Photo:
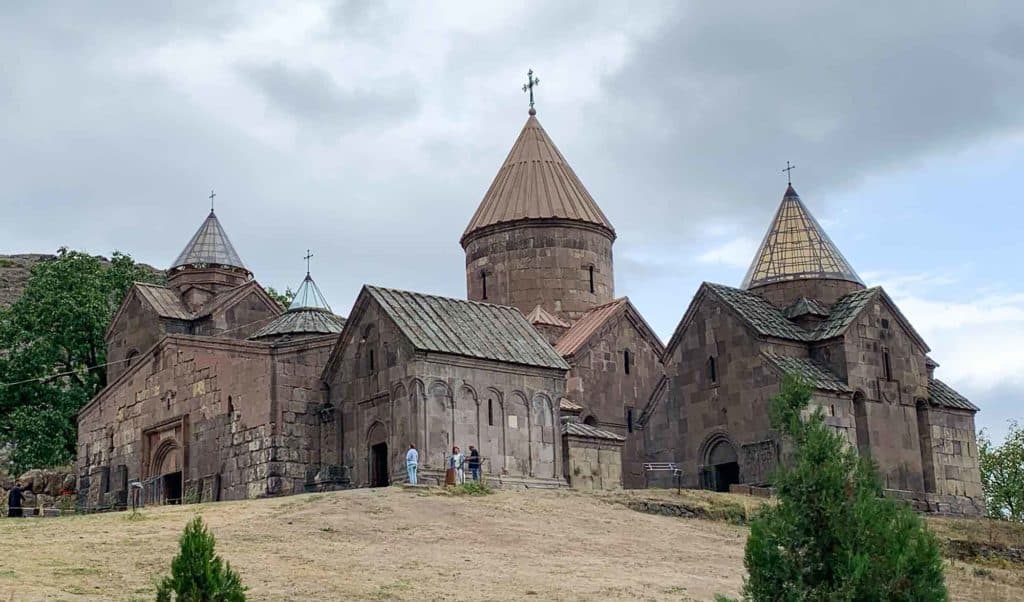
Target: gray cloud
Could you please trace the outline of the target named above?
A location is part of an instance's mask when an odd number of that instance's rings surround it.
[[[373,87],[351,90],[342,89],[327,71],[315,67],[291,68],[280,63],[262,65],[245,65],[238,69],[279,109],[288,113],[293,118],[317,129],[333,124],[340,130],[363,128],[387,122],[392,128],[414,113],[419,105],[416,92],[411,86],[395,82],[388,85],[378,81],[365,84]]]

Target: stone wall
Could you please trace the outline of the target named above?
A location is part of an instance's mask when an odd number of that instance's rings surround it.
[[[585,407],[580,420],[625,437],[627,441],[622,448],[622,469],[625,488],[644,487],[643,463],[645,454],[643,437],[638,422],[641,414],[663,373],[660,344],[652,344],[635,319],[625,310],[612,318],[597,332],[593,334],[590,342],[567,360],[572,367],[567,380],[566,397]],[[625,373],[625,351],[629,352],[629,374]]]
[[[563,434],[563,451],[566,474],[570,487],[586,491],[601,490],[621,490],[623,480],[621,443],[605,440],[598,440]]]
[[[124,501],[128,481],[147,482],[162,474],[182,472],[182,497],[200,496],[204,499],[238,499],[300,491],[308,471],[316,468],[319,442],[315,417],[323,399],[317,377],[334,337],[313,345],[276,348],[270,344],[198,337],[168,336],[139,362],[95,398],[79,413],[78,462],[82,502],[96,507]],[[161,484],[152,484],[148,494],[154,494]]]
[[[919,404],[918,415],[926,490],[941,495],[962,496],[976,500],[983,499],[974,417],[971,412],[949,408],[932,407],[926,404]]]
[[[527,224],[518,224],[482,230],[474,233],[464,242],[466,257],[467,299],[514,306],[526,314],[538,305],[562,318],[574,320],[591,308],[611,301],[614,297],[612,249],[613,236],[604,229],[571,222],[554,222],[547,224],[532,221]],[[590,270],[593,266],[594,292],[590,288]],[[487,282],[485,296],[483,278],[485,273]]]
[[[419,449],[421,471],[443,470],[453,445],[458,445],[465,454],[472,443],[485,459],[483,466],[485,474],[546,478],[561,478],[560,440],[554,435],[560,416],[555,402],[564,394],[564,374],[560,371],[440,354],[415,352],[375,301],[369,300],[364,307],[353,313],[345,330],[352,336],[341,341],[326,376],[331,402],[339,408],[343,463],[350,467],[353,485],[362,486],[372,484],[371,446],[387,443],[389,479],[405,479],[405,454],[410,442]],[[369,361],[371,350],[374,358],[372,369]]]
[[[862,451],[866,449],[877,464],[885,487],[902,490],[925,491],[916,401],[928,398],[925,352],[882,300],[878,299],[865,309],[849,328],[843,338],[845,350],[847,382],[858,394],[858,404],[863,395],[863,407],[859,409],[858,420],[863,419],[864,424],[858,425],[861,439],[857,444]],[[889,358],[890,378],[886,377],[885,362],[886,352]]]
[[[819,279],[799,279],[772,283],[750,289],[750,292],[758,294],[780,309],[786,308],[801,297],[818,300],[828,305],[832,305],[840,298],[848,294],[866,288],[862,284],[841,280]]]
[[[106,338],[107,350],[107,361],[111,363],[107,370],[108,382],[113,382],[130,367],[130,362],[121,362],[131,355],[137,356],[134,361],[142,360],[140,354],[146,353],[165,333],[166,329],[165,321],[160,318],[148,304],[142,302],[137,294],[132,290],[115,317]]]
[[[884,496],[906,502],[917,511],[944,515],[977,517],[984,516],[985,512],[984,499],[965,496],[898,490],[884,489]]]

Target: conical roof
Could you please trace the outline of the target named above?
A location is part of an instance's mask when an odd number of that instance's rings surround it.
[[[314,281],[309,273],[307,273],[288,308],[289,311],[300,309],[320,309],[328,311],[332,311],[324,296]]]
[[[534,219],[563,219],[583,222],[603,227],[614,237],[613,227],[538,121],[532,113],[464,232],[463,240],[475,231],[497,224]]]
[[[219,265],[247,269],[234,248],[214,212],[212,210],[172,265],[171,268],[200,265]]]
[[[253,339],[266,339],[287,336],[293,337],[304,335],[310,336],[340,333],[346,320],[334,314],[326,300],[308,272],[287,311],[279,316],[248,338]]]
[[[822,279],[843,280],[863,284],[860,278],[803,203],[791,185],[787,189],[782,201],[743,281],[743,288],[749,289],[775,282],[802,279]]]

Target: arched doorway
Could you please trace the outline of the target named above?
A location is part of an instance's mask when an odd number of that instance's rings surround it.
[[[740,468],[735,448],[729,440],[723,435],[716,435],[709,439],[705,446],[705,459],[701,477],[703,488],[721,492],[728,492],[730,484],[740,484]]]
[[[385,426],[378,421],[370,429],[367,436],[369,471],[369,483],[371,487],[385,487],[390,485],[389,466],[388,434]]]
[[[155,501],[166,504],[181,504],[183,496],[183,477],[182,470],[181,449],[176,440],[172,438],[163,440],[158,446],[153,455],[150,474],[154,476],[152,494]]]

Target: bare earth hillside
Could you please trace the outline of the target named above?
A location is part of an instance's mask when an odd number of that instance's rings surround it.
[[[742,555],[747,529],[720,522],[653,515],[632,510],[619,502],[639,499],[640,493],[597,497],[568,491],[499,492],[491,496],[470,497],[393,487],[250,501],[146,509],[136,520],[124,513],[50,519],[0,520],[0,538],[8,552],[0,567],[0,600],[152,600],[155,580],[167,571],[182,527],[195,512],[201,513],[217,537],[217,550],[239,570],[253,600],[333,600],[350,598],[373,600],[710,600],[716,592],[735,596],[742,582]],[[1024,589],[1020,565],[982,566],[956,562],[946,570],[954,600],[1012,600]]]

